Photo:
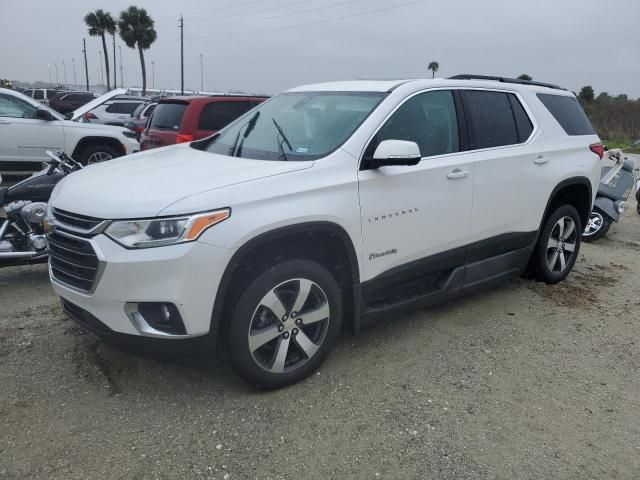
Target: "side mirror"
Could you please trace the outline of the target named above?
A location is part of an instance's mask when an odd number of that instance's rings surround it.
[[[49,112],[50,111],[44,109],[38,108],[36,111],[36,118],[41,120],[48,121],[53,121],[57,119]]]
[[[367,164],[369,168],[378,168],[382,166],[408,166],[417,165],[421,159],[421,155],[419,147],[417,143],[411,141],[399,140],[384,140],[378,146],[373,154],[373,158],[369,160]]]

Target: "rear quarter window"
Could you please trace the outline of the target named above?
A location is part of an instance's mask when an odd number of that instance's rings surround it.
[[[150,121],[149,128],[153,129],[177,131],[180,129],[180,125],[185,111],[188,105],[181,103],[161,103],[163,104],[158,104]]]
[[[255,106],[255,105],[246,101],[237,101],[229,102],[221,101],[208,104],[203,108],[200,118],[198,128],[200,130],[206,130],[215,131],[220,130],[225,127],[234,120]]]
[[[568,135],[572,136],[587,135],[594,135],[595,131],[592,126],[583,110],[575,97],[562,95],[544,94],[536,94],[539,99]]]

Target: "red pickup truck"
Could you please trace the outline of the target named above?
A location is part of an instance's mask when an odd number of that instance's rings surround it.
[[[148,122],[140,141],[141,150],[146,150],[158,147],[187,142],[204,138],[213,134],[220,130],[240,116],[267,99],[267,97],[243,96],[181,96],[161,99]]]

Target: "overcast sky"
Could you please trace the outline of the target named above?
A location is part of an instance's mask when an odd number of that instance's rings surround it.
[[[185,24],[185,88],[200,89],[200,53],[204,59],[204,90],[239,90],[271,94],[299,84],[331,80],[371,78],[410,78],[431,76],[426,67],[432,59],[440,63],[439,77],[463,73],[516,76],[524,72],[541,81],[558,83],[574,91],[589,83],[596,91],[640,97],[640,1],[634,0],[347,0],[121,0],[28,0],[20,1],[0,0],[0,77],[27,81],[48,80],[48,63],[55,82],[54,62],[58,65],[58,79],[64,83],[63,60],[66,65],[67,83],[73,83],[72,57],[81,83],[81,40],[86,36],[90,82],[98,81],[100,40],[87,34],[83,14],[101,7],[116,16],[131,3],[145,8],[154,19],[159,38],[146,53],[149,88],[152,82],[151,61],[155,62],[155,88],[180,88],[178,17],[183,13]],[[142,85],[138,54],[116,39],[122,46],[125,85]]]

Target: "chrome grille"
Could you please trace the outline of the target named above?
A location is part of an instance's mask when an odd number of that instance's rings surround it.
[[[54,208],[53,210],[53,214],[55,221],[63,225],[69,226],[75,229],[90,232],[104,222],[102,219],[86,216]]]
[[[91,244],[87,241],[78,237],[68,235],[61,232],[55,231],[47,235],[49,251],[50,266],[52,275],[55,279],[64,284],[87,293],[92,291],[96,281],[100,267],[100,262]]]

